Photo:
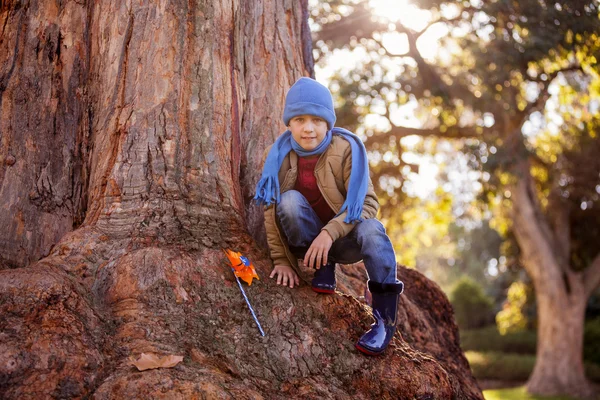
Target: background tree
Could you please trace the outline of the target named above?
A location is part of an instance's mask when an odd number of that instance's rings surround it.
[[[353,126],[366,135],[368,149],[382,154],[383,165],[377,172],[376,180],[403,196],[404,178],[410,171],[403,163],[403,138],[410,136],[433,138],[423,142],[435,153],[443,139],[456,139],[472,166],[482,170],[481,179],[489,210],[494,210],[494,227],[514,237],[519,247],[519,257],[536,289],[539,334],[536,366],[527,386],[531,393],[591,395],[592,389],[584,376],[582,358],[583,324],[586,301],[600,282],[600,256],[597,249],[598,233],[595,228],[585,230],[596,222],[599,176],[597,164],[586,156],[597,150],[598,70],[597,56],[600,43],[600,28],[597,3],[592,1],[480,1],[448,2],[426,0],[417,3],[427,13],[429,22],[420,29],[409,26],[417,11],[407,3],[397,16],[406,16],[403,22],[372,14],[365,2],[333,1],[317,9],[313,19],[320,25],[315,40],[323,66],[340,55],[330,50],[343,47],[362,54],[364,62],[331,78],[346,100],[339,103],[348,108],[342,115],[354,119]],[[421,124],[421,128],[407,127],[398,121],[397,109],[412,104]],[[423,57],[426,36],[437,30],[443,44],[433,56]],[[380,15],[391,15],[394,5],[390,2]],[[549,100],[553,94],[560,99],[556,107]],[[568,162],[569,157],[574,157],[589,162]],[[566,187],[577,183],[577,192]],[[342,17],[327,17],[332,12]]]
[[[480,328],[489,325],[489,321],[493,317],[492,308],[493,304],[491,299],[485,295],[482,289],[474,280],[467,276],[463,276],[456,284],[452,290],[450,295],[450,299],[455,312],[457,323],[461,329],[467,329]]]
[[[291,291],[267,280],[256,282],[247,290],[267,335],[260,337],[235,283],[221,249],[231,247],[248,255],[264,278],[272,268],[263,248],[256,246],[262,211],[250,203],[263,151],[283,129],[280,119],[286,90],[298,77],[312,73],[306,2],[78,1],[0,1],[0,156],[1,252],[4,260],[0,273],[0,397],[4,399],[37,398],[260,398],[482,398],[458,344],[458,335],[447,300],[435,285],[416,272],[400,268],[399,277],[412,287],[402,299],[400,333],[405,340],[395,340],[384,358],[370,359],[356,352],[353,344],[371,320],[363,305],[351,296],[317,296],[307,285]],[[142,353],[184,356],[175,368],[137,372],[129,359]]]

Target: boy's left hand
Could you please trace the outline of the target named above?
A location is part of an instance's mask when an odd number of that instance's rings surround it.
[[[314,239],[306,254],[304,258],[304,265],[306,265],[310,268],[315,268],[319,269],[323,265],[327,264],[328,253],[332,245],[333,240],[329,234],[326,230],[322,230],[318,236]]]

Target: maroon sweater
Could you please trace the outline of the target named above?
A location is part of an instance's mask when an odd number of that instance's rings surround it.
[[[300,192],[308,201],[313,209],[324,224],[330,221],[335,216],[335,212],[331,209],[322,195],[317,185],[316,177],[314,171],[316,165],[320,157],[304,158],[298,156],[298,174],[294,189]]]

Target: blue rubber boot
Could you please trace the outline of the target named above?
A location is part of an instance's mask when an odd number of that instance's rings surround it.
[[[312,290],[318,293],[331,294],[335,293],[336,286],[335,267],[335,263],[329,262],[316,270],[312,282]]]
[[[375,318],[375,323],[371,327],[358,341],[355,346],[358,350],[368,355],[374,356],[382,354],[389,344],[394,335],[396,329],[398,302],[399,296],[402,292],[404,286],[402,282],[398,281],[394,284],[385,284],[369,281],[368,286],[372,294],[373,317]]]

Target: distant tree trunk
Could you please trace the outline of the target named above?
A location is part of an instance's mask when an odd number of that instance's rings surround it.
[[[565,299],[559,299],[565,295],[549,296],[547,292],[543,290],[538,292],[537,305],[539,314],[538,343],[536,365],[528,383],[528,389],[533,393],[568,393],[584,397],[593,395],[592,388],[586,379],[583,364],[583,331],[586,302],[587,298],[581,294],[569,296]]]
[[[535,286],[538,320],[538,343],[535,368],[527,384],[528,392],[545,395],[568,394],[581,397],[590,397],[594,395],[593,388],[585,376],[583,361],[583,331],[587,299],[597,285],[600,263],[598,257],[589,268],[582,272],[573,271],[568,264],[569,235],[555,234],[542,215],[535,199],[535,189],[528,174],[528,168],[525,164],[522,169],[521,179],[511,190],[514,207],[514,217],[513,228],[524,257],[524,265]],[[569,228],[561,225],[555,227],[557,232]]]
[[[0,2],[0,144],[1,250],[4,268],[0,273],[0,398],[35,398],[287,398],[292,397],[449,399],[482,397],[459,346],[451,309],[441,290],[414,271],[399,270],[408,287],[402,302],[400,332],[405,340],[396,339],[385,357],[372,360],[354,351],[353,344],[371,321],[362,304],[350,296],[316,296],[307,285],[291,290],[272,284],[267,277],[271,267],[264,249],[255,242],[261,235],[261,210],[250,202],[263,150],[280,133],[284,93],[298,77],[312,73],[306,2],[218,1],[27,1]],[[221,251],[229,246],[253,260],[262,279],[246,289],[268,336],[260,337]],[[129,360],[143,353],[185,356],[175,368],[137,372]]]

